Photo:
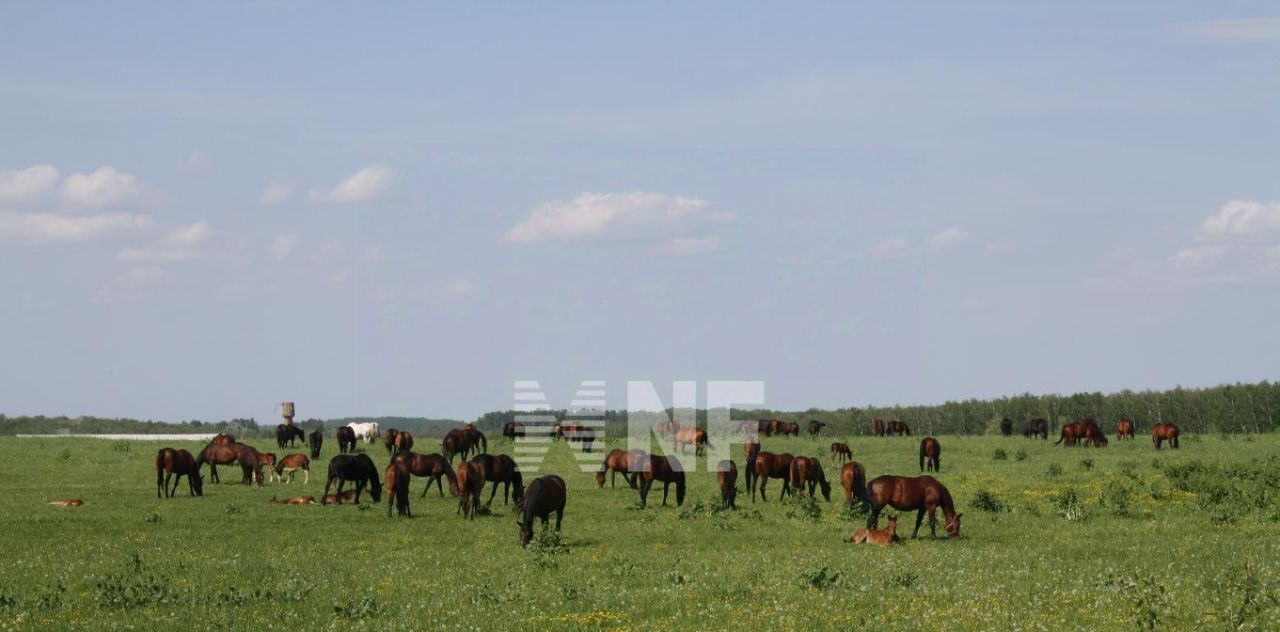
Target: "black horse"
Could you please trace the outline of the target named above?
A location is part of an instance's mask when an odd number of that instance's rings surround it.
[[[336,479],[338,483],[337,493],[341,495],[344,482],[356,482],[356,498],[354,502],[358,503],[360,494],[367,484],[374,502],[379,502],[381,497],[381,483],[375,466],[372,460],[365,454],[348,455],[342,453],[332,458],[329,464],[325,495],[328,495],[331,486]]]
[[[356,436],[354,430],[348,426],[343,426],[336,429],[336,437],[339,444],[340,453],[345,454],[349,452],[354,453],[356,450]]]
[[[311,459],[317,459],[320,457],[321,449],[323,442],[323,431],[318,429],[309,434],[309,442],[311,450]]]
[[[287,447],[292,447],[294,440],[305,441],[306,437],[304,431],[300,428],[291,424],[277,424],[275,435],[279,449],[283,449]]]
[[[522,546],[527,546],[533,537],[533,522],[535,517],[540,518],[545,530],[551,513],[556,513],[555,529],[559,532],[566,502],[567,489],[564,480],[555,475],[547,475],[534,480],[526,490],[523,499],[523,519],[516,522],[520,529],[520,538]]]
[[[1048,420],[1041,418],[1029,420],[1025,425],[1024,436],[1027,438],[1033,438],[1038,435],[1042,440],[1047,440],[1049,429]]]

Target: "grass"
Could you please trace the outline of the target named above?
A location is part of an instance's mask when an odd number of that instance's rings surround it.
[[[1019,437],[941,437],[945,457],[939,479],[950,488],[964,517],[962,540],[919,539],[888,550],[845,543],[864,517],[841,509],[837,471],[822,453],[835,502],[778,501],[776,480],[766,504],[741,491],[737,511],[721,510],[713,474],[692,473],[685,508],[662,507],[659,489],[646,510],[636,509],[637,493],[625,487],[596,489],[593,473],[579,472],[564,443],[555,444],[542,471],[561,474],[570,486],[561,537],[537,535],[528,551],[519,546],[514,510],[497,499],[490,514],[464,522],[452,497],[418,499],[422,481],[411,483],[413,519],[387,519],[385,504],[374,508],[270,505],[269,497],[322,493],[324,465],[316,465],[311,484],[242,488],[237,467],[226,468],[222,485],[206,481],[205,496],[156,499],[152,460],[159,445],[86,439],[0,439],[0,543],[6,553],[0,568],[0,629],[228,629],[547,629],[558,630],[723,629],[1028,629],[1267,629],[1280,617],[1279,461],[1280,437],[1266,434],[1251,442],[1208,437],[1157,453],[1147,441],[1113,442],[1106,448],[1066,448]],[[917,473],[917,438],[856,438],[850,446],[871,475]],[[825,451],[831,437],[818,440],[764,438],[765,449],[810,455]],[[55,508],[45,503],[58,498],[82,498],[82,508]],[[381,468],[388,460],[383,447],[367,447]],[[997,448],[1026,458],[992,460]],[[898,532],[908,538],[913,523],[907,515]],[[510,453],[512,444],[498,441],[490,449]]]

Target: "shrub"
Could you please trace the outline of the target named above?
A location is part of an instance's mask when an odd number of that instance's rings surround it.
[[[992,457],[992,461],[1000,461],[1007,460],[1008,456],[1007,452],[1002,448],[998,448],[993,451]]]
[[[1099,506],[1107,510],[1114,515],[1123,517],[1130,515],[1130,505],[1129,498],[1130,490],[1124,485],[1112,483],[1104,486],[1101,491],[1099,501]]]
[[[385,606],[371,595],[367,595],[360,599],[349,603],[334,603],[333,607],[335,616],[350,620],[362,620],[377,617],[383,613]]]
[[[841,580],[842,572],[829,572],[828,568],[825,566],[816,571],[807,570],[801,572],[801,577],[806,585],[811,588],[821,590],[833,587]]]
[[[1024,449],[1019,449],[1015,454],[1015,460],[1019,462],[1025,461],[1028,457],[1028,452]]]
[[[1009,506],[987,490],[983,489],[978,491],[970,501],[970,507],[976,510],[993,513],[1001,513],[1009,510]]]
[[[1055,478],[1062,475],[1064,471],[1061,465],[1057,463],[1051,463],[1047,469],[1047,473],[1049,477]]]
[[[1083,459],[1079,464],[1086,470],[1092,470],[1095,464],[1092,459]]]
[[[1082,521],[1087,520],[1088,516],[1085,506],[1073,488],[1054,495],[1050,501],[1059,516],[1069,521]]]
[[[822,515],[822,509],[816,500],[815,497],[800,493],[792,493],[785,502],[787,506],[785,514],[787,518],[794,519],[805,519],[816,521],[820,519]]]
[[[907,571],[890,576],[889,583],[892,585],[904,588],[912,588],[917,582],[919,578],[918,574],[912,571]]]

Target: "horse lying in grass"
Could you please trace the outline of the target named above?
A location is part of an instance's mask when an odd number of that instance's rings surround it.
[[[902,543],[896,532],[898,524],[898,517],[894,515],[889,517],[886,529],[880,530],[863,528],[859,530],[850,538],[850,542],[857,544],[862,543],[884,546]]]

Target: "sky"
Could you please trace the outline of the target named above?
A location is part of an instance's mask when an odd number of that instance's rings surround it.
[[[787,410],[918,403],[1019,394],[1199,386],[1277,378],[1280,337],[1280,16],[1274,3],[919,3],[895,6],[593,3],[402,5],[264,3],[2,3],[0,14],[0,413],[185,419],[272,418],[276,402],[294,400],[301,418],[388,415],[465,418],[513,406],[513,383],[536,379],[552,405],[567,406],[580,381],[605,380],[609,407],[624,408],[627,380],[649,380],[667,398],[675,381],[762,380],[767,407]]]

